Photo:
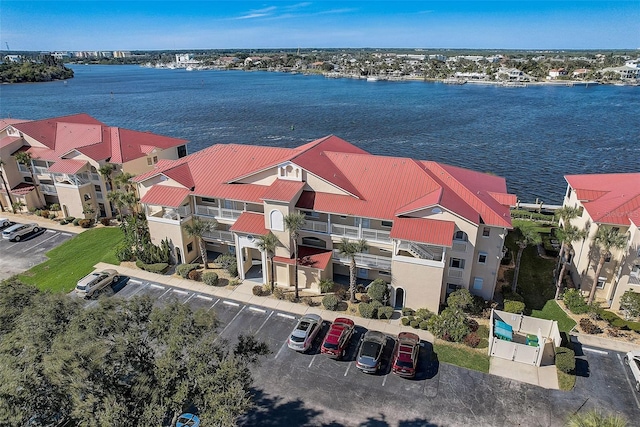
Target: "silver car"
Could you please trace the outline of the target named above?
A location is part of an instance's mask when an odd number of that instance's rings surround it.
[[[0,228],[4,228],[9,226],[11,223],[12,222],[8,219],[6,218],[0,218]]]
[[[17,242],[21,240],[24,235],[32,233],[37,233],[40,229],[38,224],[36,223],[21,224],[17,223],[9,227],[2,231],[2,235],[3,239],[14,240]]]
[[[625,358],[625,362],[630,368],[634,378],[634,385],[636,390],[640,392],[640,351],[631,351],[627,353]]]
[[[311,348],[313,342],[321,328],[323,320],[319,315],[313,314],[307,314],[300,319],[291,334],[287,342],[289,348],[301,352],[305,352]]]
[[[114,284],[119,281],[119,276],[117,271],[113,269],[105,269],[107,270],[92,273],[79,280],[75,289],[76,294],[81,297],[88,298],[92,297],[97,292],[109,285]]]
[[[356,360],[356,367],[366,373],[376,373],[380,367],[382,353],[386,343],[387,337],[385,334],[377,331],[367,331],[363,338]]]

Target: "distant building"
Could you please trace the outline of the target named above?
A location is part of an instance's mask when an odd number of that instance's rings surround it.
[[[612,72],[617,73],[622,80],[635,80],[640,79],[640,68],[633,66],[624,65],[619,67],[609,67],[602,69],[602,73]]]
[[[194,57],[193,54],[188,53],[186,54],[176,54],[175,56],[176,60],[176,64],[180,65],[184,64],[185,65],[194,61]]]
[[[584,78],[588,74],[590,70],[589,69],[581,68],[582,69],[577,69],[572,72],[572,77],[577,78]]]
[[[113,57],[116,58],[124,58],[131,57],[132,55],[130,51],[114,51],[113,53]]]
[[[56,59],[61,61],[66,58],[70,58],[74,56],[73,55],[71,52],[67,52],[66,51],[62,52],[54,52],[50,55]]]
[[[557,69],[551,69],[548,74],[547,78],[553,80],[554,80],[560,77],[567,76],[568,74],[567,70],[563,68],[559,68]]]
[[[5,55],[3,58],[4,62],[8,63],[11,62],[21,62],[23,58],[22,57],[21,55]]]

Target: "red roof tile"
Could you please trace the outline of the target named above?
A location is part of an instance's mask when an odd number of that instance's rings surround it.
[[[161,185],[157,185],[150,188],[145,194],[140,201],[141,203],[145,204],[170,207],[178,207],[182,205],[186,197],[190,194],[190,190],[185,188]]]
[[[19,184],[11,189],[11,193],[17,195],[25,195],[34,190],[35,186],[32,184],[23,183],[19,183]]]
[[[577,195],[588,214],[594,222],[599,223],[622,225],[628,226],[632,221],[639,222],[636,218],[640,213],[640,173],[622,173],[620,174],[602,174],[568,175],[564,177]]]
[[[390,234],[390,238],[414,241],[433,245],[451,247],[455,229],[455,222],[439,220],[419,218],[403,218],[395,218]]]
[[[262,195],[263,200],[286,202],[291,202],[294,198],[299,196],[305,185],[304,182],[282,180],[280,179],[276,179],[267,189]]]
[[[330,250],[315,248],[302,245],[298,247],[298,264],[299,266],[316,268],[321,270],[325,270],[331,261],[333,252]],[[293,258],[289,258],[277,256],[273,258],[275,262],[292,265],[295,263]]]
[[[29,120],[23,119],[3,118],[4,119],[0,119],[0,130],[4,130],[7,126],[16,124],[31,121]]]
[[[230,228],[230,231],[237,232],[245,233],[254,235],[259,236],[268,234],[268,231],[265,227],[265,219],[263,214],[250,212],[243,212],[236,221]]]
[[[62,159],[57,161],[47,169],[52,173],[56,173],[75,174],[86,166],[88,162],[79,160],[69,159]]]

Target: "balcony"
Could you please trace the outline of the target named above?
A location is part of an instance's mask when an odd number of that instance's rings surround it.
[[[48,167],[38,166],[34,166],[33,169],[35,174],[38,175],[47,175],[47,177],[50,173],[48,171]]]
[[[390,232],[366,228],[362,228],[337,224],[331,224],[331,235],[332,235],[354,239],[364,239],[368,241],[374,241],[386,243],[391,243]]]
[[[355,255],[356,266],[360,268],[369,268],[374,269],[387,270],[387,271],[391,269],[391,258],[374,255],[360,253]],[[339,251],[334,250],[333,255],[333,259],[347,265],[351,263],[350,257],[340,255]]]
[[[302,230],[311,231],[313,232],[324,233],[326,234],[328,230],[328,223],[319,221],[306,220],[302,227]]]
[[[442,247],[429,246],[415,243],[413,242],[402,242],[398,245],[398,249],[410,253],[413,257],[426,260],[435,261],[439,262],[443,260],[443,254],[444,252]]]
[[[76,187],[80,187],[91,183],[90,182],[86,174],[71,174],[55,173],[50,174],[56,183],[56,184],[67,185]]]
[[[464,272],[464,270],[462,269],[454,268],[450,267],[448,271],[448,277],[455,278],[463,278]]]
[[[211,217],[217,219],[222,219],[231,220],[235,221],[243,212],[242,210],[229,209],[203,205],[196,205],[196,215],[201,216]]]
[[[30,171],[28,167],[20,163],[18,163],[18,170],[23,173],[30,173]]]
[[[234,243],[234,237],[232,232],[220,230],[213,230],[203,234],[203,238],[207,240],[211,240],[220,241],[228,243]]]
[[[192,212],[189,206],[184,206],[177,208],[172,208],[157,206],[147,206],[146,211],[146,215],[148,220],[152,221],[170,223],[179,223],[191,216]]]
[[[46,194],[57,194],[57,191],[55,185],[45,184],[39,184],[39,186],[42,192]]]
[[[101,182],[100,174],[94,173],[89,173],[88,175],[91,181],[94,182]]]

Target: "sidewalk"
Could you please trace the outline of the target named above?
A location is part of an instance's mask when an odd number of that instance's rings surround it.
[[[0,212],[0,217],[6,218],[15,223],[37,223],[41,228],[54,230],[67,232],[77,234],[89,230],[78,226],[74,226],[71,224],[62,225],[56,221],[45,218],[29,213],[14,214],[6,211],[4,212]]]

